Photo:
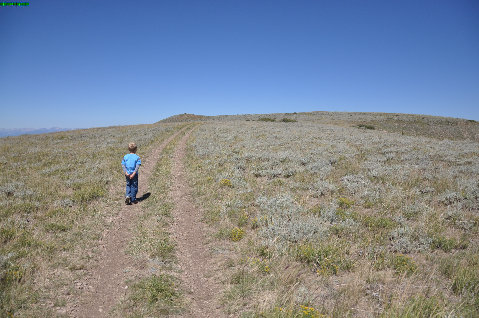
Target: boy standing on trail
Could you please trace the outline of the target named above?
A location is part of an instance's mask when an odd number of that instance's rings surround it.
[[[122,167],[126,177],[126,196],[125,203],[128,205],[137,203],[136,197],[138,190],[138,171],[141,164],[141,159],[136,153],[137,147],[135,143],[129,143],[128,147],[129,153],[124,156],[122,162]]]

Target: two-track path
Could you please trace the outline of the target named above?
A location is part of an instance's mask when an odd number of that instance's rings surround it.
[[[164,148],[185,130],[189,130],[181,140],[175,151],[172,170],[173,185],[170,194],[175,206],[173,213],[174,220],[171,229],[171,234],[176,242],[179,265],[182,270],[180,277],[189,299],[190,309],[185,316],[192,317],[221,317],[221,313],[213,300],[216,299],[217,286],[206,277],[210,267],[208,263],[210,257],[206,247],[203,225],[200,220],[200,211],[195,207],[185,175],[183,162],[185,157],[186,141],[191,132],[191,128],[185,127],[172,135],[153,151],[139,173],[139,183],[146,186],[156,164]],[[68,311],[68,315],[74,317],[109,317],[111,311],[126,295],[128,291],[125,282],[131,279],[145,267],[145,260],[138,260],[126,253],[127,247],[132,238],[132,229],[138,216],[141,215],[141,204],[129,206],[123,206],[118,216],[114,219],[111,227],[103,236],[100,242],[98,260],[88,268],[88,273],[85,278],[80,284],[85,287],[81,296],[77,301]]]
[[[190,303],[190,312],[184,316],[188,317],[222,317],[223,315],[218,304],[218,297],[220,293],[220,285],[213,277],[214,271],[218,265],[212,257],[206,246],[206,239],[207,227],[202,221],[202,212],[195,204],[192,195],[192,191],[188,184],[184,166],[186,151],[186,143],[192,130],[190,130],[183,136],[175,150],[173,157],[172,175],[173,181],[171,192],[170,191],[171,198],[174,203],[174,208],[172,213],[174,221],[171,227],[171,234],[177,245],[177,255],[181,272],[180,278],[183,284],[183,288],[188,292]]]

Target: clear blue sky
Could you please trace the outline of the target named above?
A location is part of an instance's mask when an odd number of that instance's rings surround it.
[[[412,0],[344,1],[270,0],[170,0],[116,1],[104,0],[31,0],[29,7],[0,7],[0,128],[60,126],[68,128],[151,123],[171,115],[184,112],[207,115],[249,113],[294,112],[318,110],[416,113],[457,117],[479,120],[479,1],[475,0]]]

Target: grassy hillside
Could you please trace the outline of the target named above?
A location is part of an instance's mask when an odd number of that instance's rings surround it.
[[[479,201],[479,145],[477,141],[477,123],[460,120],[409,115],[312,113],[232,116],[219,118],[200,127],[191,143],[190,156],[191,178],[205,212],[205,220],[217,229],[216,238],[218,247],[215,251],[229,259],[221,265],[226,288],[223,298],[228,313],[240,313],[244,317],[316,317],[322,314],[337,317],[351,316],[364,317],[376,316],[425,317],[447,315],[473,317],[479,315],[479,253],[478,249]],[[298,122],[280,122],[284,118],[294,119]]]
[[[195,191],[197,204],[203,209],[204,219],[213,231],[210,247],[214,256],[224,260],[217,264],[217,277],[225,287],[220,296],[225,312],[237,317],[372,317],[439,317],[443,316],[474,317],[479,316],[479,124],[468,120],[415,115],[393,114],[312,112],[225,116],[178,115],[152,125],[101,128],[31,136],[8,137],[0,139],[0,281],[0,317],[67,316],[63,309],[83,289],[75,284],[85,273],[86,267],[95,257],[97,242],[122,204],[124,185],[119,163],[129,140],[136,141],[142,159],[162,141],[189,122],[198,122],[189,142],[187,165],[189,181]],[[188,306],[174,286],[182,285],[170,275],[175,262],[175,245],[167,231],[172,203],[167,194],[173,142],[166,150],[154,171],[155,179],[149,185],[160,194],[144,202],[128,253],[151,258],[158,264],[158,273],[146,279],[128,283],[132,291],[126,303],[119,306],[115,315],[128,317],[178,313]]]
[[[86,265],[94,255],[94,249],[102,233],[109,225],[109,220],[117,212],[117,208],[123,201],[124,182],[120,165],[122,156],[127,152],[128,141],[135,140],[141,156],[147,155],[152,145],[168,136],[180,126],[173,124],[162,124],[101,128],[31,136],[0,138],[0,162],[2,173],[0,177],[0,317],[55,316],[55,309],[64,307],[67,301],[81,291],[81,286],[72,287],[72,283],[82,276]]]
[[[230,115],[212,116],[204,116],[189,114],[176,115],[163,120],[161,122],[209,121],[255,121],[278,122],[290,121],[309,122],[324,124],[332,124],[345,127],[355,127],[376,130],[381,130],[398,133],[402,135],[431,137],[435,139],[468,140],[479,141],[479,123],[473,120],[422,115],[384,113],[334,112],[317,111],[305,113],[287,113],[261,114]]]

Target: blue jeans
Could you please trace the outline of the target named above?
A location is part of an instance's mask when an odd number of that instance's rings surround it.
[[[136,201],[136,197],[138,190],[138,172],[131,180],[129,176],[125,176],[126,178],[126,196],[130,198],[132,202]]]

